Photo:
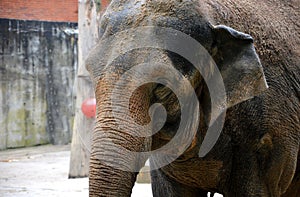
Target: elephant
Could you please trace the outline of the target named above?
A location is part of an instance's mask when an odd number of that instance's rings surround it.
[[[96,125],[92,135],[92,145],[90,161],[89,184],[90,196],[130,196],[138,173],[148,158],[150,163],[153,196],[207,196],[208,192],[217,192],[227,196],[244,196],[248,197],[261,196],[300,196],[299,144],[300,140],[300,66],[299,5],[298,1],[218,0],[113,0],[102,16],[99,29],[100,41],[90,53],[86,61],[86,67],[93,81],[97,103]]]

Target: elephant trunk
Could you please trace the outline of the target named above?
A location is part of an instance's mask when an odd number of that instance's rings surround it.
[[[136,175],[135,173],[130,172],[126,172],[119,170],[117,170],[112,167],[106,165],[102,163],[100,163],[98,158],[94,156],[92,156],[90,162],[90,166],[92,166],[91,170],[90,171],[89,188],[90,196],[130,196],[132,187],[133,187],[135,181]]]
[[[89,188],[90,192],[90,196],[130,196],[137,174],[140,169],[144,164],[147,159],[147,155],[139,153],[148,151],[151,143],[150,138],[139,135],[145,132],[139,125],[144,125],[148,124],[150,118],[148,114],[149,102],[147,94],[147,87],[140,88],[130,95],[125,93],[128,88],[130,88],[130,84],[116,85],[117,80],[111,77],[109,80],[103,79],[98,81],[96,89],[97,111],[96,125],[92,137],[92,148],[90,162]]]

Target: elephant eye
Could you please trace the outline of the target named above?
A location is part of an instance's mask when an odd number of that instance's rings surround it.
[[[257,146],[257,153],[262,156],[267,154],[273,147],[273,141],[272,137],[269,133],[265,133],[267,134],[262,135],[258,141]]]
[[[268,133],[264,134],[260,139],[260,145],[263,147],[267,147],[271,148],[273,147],[272,136]]]
[[[259,165],[261,169],[268,169],[270,164],[271,164],[271,156],[270,151],[272,150],[273,146],[273,141],[272,136],[268,133],[266,133],[259,138],[257,146],[256,156],[258,164]]]

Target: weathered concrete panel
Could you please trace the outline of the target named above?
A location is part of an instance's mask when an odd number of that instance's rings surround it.
[[[57,23],[30,21],[24,21],[0,19],[0,105],[0,149],[11,148],[49,143],[58,144],[66,144],[70,141],[74,111],[74,98],[73,87],[77,66],[77,35],[72,33],[75,28],[77,28],[77,24],[69,23]]]

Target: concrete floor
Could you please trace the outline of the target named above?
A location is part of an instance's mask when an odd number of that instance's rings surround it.
[[[39,146],[35,147],[0,151],[0,197],[77,197],[88,197],[88,178],[78,179],[68,179],[70,152],[70,146],[57,146],[47,145],[45,146]],[[152,197],[151,184],[138,184],[136,183],[133,189],[132,197]],[[215,197],[221,197],[223,196],[215,193]]]
[[[0,197],[34,197],[38,196],[49,197],[51,196],[56,197],[65,197],[69,196],[76,197],[76,196],[81,197],[88,196],[88,178],[80,179],[68,179],[69,162],[70,152],[70,146],[54,146],[48,145],[46,146],[42,146],[29,148],[0,151]],[[133,190],[132,197],[151,197],[152,195],[150,184],[136,184]]]

